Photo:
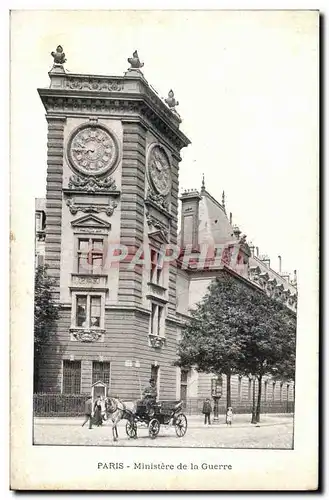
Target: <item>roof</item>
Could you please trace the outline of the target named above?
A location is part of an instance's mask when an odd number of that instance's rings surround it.
[[[206,243],[210,244],[218,244],[227,242],[231,242],[235,239],[233,233],[233,228],[228,219],[225,211],[222,205],[213,198],[206,190],[201,190],[201,198],[199,206],[199,243],[202,244]]]

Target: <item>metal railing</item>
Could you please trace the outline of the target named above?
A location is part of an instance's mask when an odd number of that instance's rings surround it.
[[[294,401],[261,401],[261,414],[272,413],[294,413]],[[185,412],[189,415],[198,414],[202,412],[203,404],[205,399],[195,398],[191,398],[184,401],[183,408]],[[235,414],[247,414],[252,412],[252,401],[238,401],[232,400],[231,405]],[[226,414],[226,403],[225,399],[223,400],[219,400],[218,408],[219,410],[219,414]],[[214,406],[213,401],[211,401],[212,407]]]
[[[38,393],[33,395],[33,404],[34,416],[41,417],[71,417],[84,415],[84,403],[91,394],[71,394],[49,393]],[[269,401],[267,402],[261,402],[261,414],[272,413],[294,413],[294,401]],[[183,410],[188,415],[194,415],[201,414],[204,401],[204,398],[189,398],[183,402]],[[252,405],[250,401],[240,402],[232,400],[232,407],[235,414],[251,413],[252,409]],[[226,411],[226,405],[225,400],[219,400],[219,414],[223,415]]]

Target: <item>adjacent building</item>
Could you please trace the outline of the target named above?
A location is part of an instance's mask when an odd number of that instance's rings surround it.
[[[149,84],[141,72],[142,65],[136,52],[129,60],[130,66],[124,76],[89,75],[65,73],[62,48],[53,53],[54,64],[49,74],[51,87],[37,90],[45,108],[48,126],[47,175],[46,200],[36,200],[36,265],[45,263],[55,281],[54,296],[60,307],[60,317],[53,340],[45,352],[40,372],[40,391],[71,394],[90,393],[92,383],[101,380],[107,384],[109,393],[128,399],[136,399],[151,375],[156,378],[160,399],[184,399],[192,403],[210,395],[211,376],[183,370],[173,366],[182,329],[191,308],[201,299],[211,280],[224,268],[250,285],[260,287],[295,310],[297,306],[296,284],[289,277],[273,271],[268,260],[257,253],[226,214],[224,197],[221,204],[208,193],[203,180],[201,191],[187,191],[181,195],[181,231],[178,235],[180,151],[191,142],[180,129],[181,119],[176,110],[177,102],[171,90],[164,101]],[[279,400],[293,399],[293,386],[265,381],[264,397]],[[234,402],[251,401],[251,382],[237,377],[231,382]],[[195,258],[205,257],[205,263],[200,269]],[[168,251],[164,260],[162,250],[165,246]]]

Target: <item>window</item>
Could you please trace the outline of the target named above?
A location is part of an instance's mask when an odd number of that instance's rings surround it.
[[[108,362],[100,362],[94,361],[92,365],[92,382],[93,384],[98,381],[101,381],[109,386],[110,384],[110,363]]]
[[[98,274],[102,273],[104,250],[103,239],[87,238],[78,238],[78,273]]]
[[[156,335],[154,325],[156,316],[157,308],[157,306],[153,303],[152,303],[151,307],[152,311],[151,309],[150,328],[150,334],[154,335],[155,333]]]
[[[150,272],[150,281],[151,283],[161,285],[162,281],[162,264],[161,257],[158,251],[154,249],[151,249],[150,252],[151,267]]]
[[[76,295],[76,312],[75,325],[76,327],[87,328],[101,327],[101,306],[102,300],[101,296],[97,295]]]
[[[152,377],[155,381],[157,385],[158,382],[159,368],[159,366],[158,365],[152,365],[151,368],[151,379]]]
[[[158,307],[158,323],[157,327],[158,326],[157,331],[158,333],[156,334],[160,335],[162,322],[163,311],[163,307],[159,306]]]
[[[75,361],[63,360],[63,385],[62,392],[65,394],[79,394],[81,386],[81,361]]]
[[[164,313],[164,307],[156,304],[155,303],[151,303],[150,329],[149,330],[151,335],[163,336]]]
[[[151,379],[152,377],[155,381],[157,390],[158,397],[159,395],[159,386],[160,382],[159,373],[159,368],[161,368],[157,365],[151,365]]]

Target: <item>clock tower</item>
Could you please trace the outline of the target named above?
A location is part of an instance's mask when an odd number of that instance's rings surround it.
[[[40,374],[40,391],[73,394],[90,393],[92,384],[100,380],[106,384],[109,393],[125,398],[139,398],[141,389],[151,376],[156,377],[159,397],[163,399],[176,399],[176,372],[172,364],[175,357],[180,323],[176,316],[176,261],[163,263],[163,247],[177,245],[178,185],[178,169],[181,149],[190,143],[179,127],[181,120],[176,110],[177,102],[171,90],[166,100],[161,99],[144,78],[137,52],[129,59],[130,67],[123,76],[72,74],[65,71],[65,55],[60,45],[53,54],[54,64],[49,73],[51,87],[37,90],[46,110],[48,128],[45,262],[54,281],[54,296],[60,307],[60,317],[44,354]]]

